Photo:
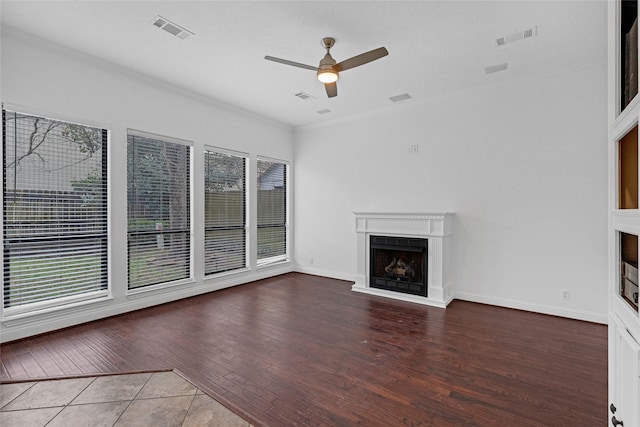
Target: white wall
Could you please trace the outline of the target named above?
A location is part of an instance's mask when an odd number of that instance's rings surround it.
[[[262,118],[226,107],[117,67],[13,30],[3,28],[1,80],[2,100],[7,108],[85,124],[102,126],[110,130],[111,272],[112,300],[36,316],[3,321],[0,331],[5,341],[143,307],[242,283],[291,270],[291,264],[258,270],[255,266],[255,258],[251,260],[251,270],[242,274],[204,281],[204,263],[199,250],[194,258],[195,282],[169,289],[130,296],[126,296],[127,276],[126,132],[128,128],[193,141],[194,145],[194,248],[204,247],[203,220],[204,198],[202,178],[204,165],[202,159],[205,144],[248,153],[251,159],[252,176],[255,176],[255,158],[260,155],[291,162],[293,134],[290,128]],[[255,207],[250,213],[255,224]],[[255,239],[249,253],[255,253]],[[255,186],[251,186],[250,197],[254,196]]]
[[[602,64],[524,81],[468,91],[422,102],[414,99],[394,105],[382,113],[332,125],[303,128],[296,131],[295,160],[295,257],[299,270],[351,280],[356,271],[356,240],[354,211],[411,212],[456,212],[454,243],[455,288],[457,298],[607,323],[607,162],[606,65]],[[570,301],[561,300],[561,288],[571,291]],[[417,156],[407,151],[410,145],[420,145]]]

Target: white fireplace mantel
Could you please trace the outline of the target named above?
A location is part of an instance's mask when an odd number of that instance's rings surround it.
[[[454,288],[451,264],[452,244],[453,213],[354,212],[356,220],[357,246],[357,272],[352,290],[369,294],[444,308],[454,299]],[[369,244],[371,235],[410,237],[428,239],[427,258],[428,265],[427,278],[427,297],[369,287],[370,269],[369,259],[370,251]]]

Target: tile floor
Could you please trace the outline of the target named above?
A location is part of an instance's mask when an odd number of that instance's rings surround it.
[[[0,426],[5,427],[131,426],[148,427],[196,427],[208,426],[225,427],[251,427],[249,423],[207,395],[175,372],[155,372],[31,382],[0,384]]]

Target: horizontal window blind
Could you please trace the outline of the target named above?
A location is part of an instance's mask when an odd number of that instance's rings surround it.
[[[4,307],[9,308],[35,309],[70,301],[68,297],[86,295],[106,295],[107,285],[107,137],[106,130],[4,110],[3,115],[3,161],[4,183],[3,187]]]
[[[213,274],[242,268],[246,267],[246,157],[210,151],[205,151],[205,274]]]
[[[287,252],[286,242],[287,238],[287,230],[286,223],[287,219],[286,204],[286,187],[287,171],[286,164],[264,160],[258,160],[257,165],[257,261],[269,258],[286,256]]]
[[[190,196],[190,146],[157,139],[128,134],[127,142],[128,158],[127,162],[128,242],[128,288],[132,289],[191,277]]]

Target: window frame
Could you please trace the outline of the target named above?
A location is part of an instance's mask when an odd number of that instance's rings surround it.
[[[188,249],[189,263],[189,273],[187,277],[177,279],[153,284],[144,285],[132,288],[130,287],[129,272],[130,261],[129,250],[130,241],[129,222],[128,201],[127,205],[126,223],[127,223],[126,235],[127,257],[126,255],[127,277],[125,292],[127,296],[151,292],[158,290],[189,284],[195,283],[194,266],[194,177],[194,142],[187,140],[168,136],[139,130],[130,128],[126,129],[126,137],[127,145],[129,136],[151,139],[184,146],[188,147],[188,187],[189,195],[187,199],[189,211],[189,228],[186,234],[189,239]],[[127,200],[129,196],[128,193],[129,182],[127,177],[126,181],[127,195]],[[128,161],[128,148],[127,150],[127,163]]]
[[[290,252],[291,254],[291,208],[291,199],[290,195],[291,181],[290,162],[285,160],[258,155],[256,158],[256,175],[252,181],[256,188],[256,223],[254,227],[256,239],[256,250],[255,254],[256,260],[256,266],[258,269],[278,264],[287,263],[291,261]],[[258,243],[259,216],[258,193],[260,190],[258,182],[257,161],[262,161],[283,164],[285,175],[285,202],[284,200],[285,220],[283,226],[284,227],[285,237],[284,241],[285,249],[284,253],[277,255],[260,259],[258,255],[259,248]]]
[[[243,197],[244,201],[244,266],[242,267],[217,272],[207,273],[205,260],[203,266],[205,279],[211,279],[217,277],[225,276],[248,271],[250,263],[250,238],[249,234],[250,214],[250,186],[249,182],[250,178],[250,155],[247,153],[222,148],[210,145],[204,145],[204,151],[202,184],[203,182],[203,229],[204,233],[203,237],[204,243],[202,258],[203,259],[207,256],[206,241],[206,232],[208,231],[206,222],[207,218],[206,187],[206,153],[213,152],[226,155],[239,157],[243,159],[244,163],[244,193]]]
[[[5,240],[6,195],[5,191],[6,181],[6,172],[5,164],[7,151],[5,143],[6,133],[5,122],[6,124],[5,113],[7,111],[52,121],[65,123],[90,128],[99,129],[102,134],[101,160],[102,190],[106,199],[106,205],[104,209],[104,226],[105,252],[101,256],[104,281],[103,288],[73,295],[68,295],[47,300],[33,302],[11,307],[4,307],[5,295],[5,270],[8,262],[4,243],[0,251],[2,258],[3,267],[0,271],[0,278],[2,283],[0,287],[0,295],[2,302],[0,308],[2,321],[9,321],[73,308],[86,305],[99,303],[113,299],[112,292],[112,272],[111,268],[112,256],[111,249],[112,241],[111,218],[112,209],[111,204],[111,153],[112,132],[106,124],[90,120],[71,117],[56,113],[52,114],[35,109],[3,102],[1,106],[2,120],[2,137],[3,141],[2,154],[2,163],[3,183],[0,193],[3,203],[3,207],[0,211],[0,219],[3,241]]]

